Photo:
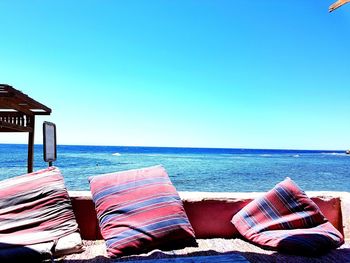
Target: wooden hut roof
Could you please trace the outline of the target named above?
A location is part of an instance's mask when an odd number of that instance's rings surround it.
[[[35,117],[37,115],[51,115],[51,109],[44,105],[31,98],[25,94],[9,85],[5,84],[0,84],[0,132],[28,132],[28,154],[27,167],[28,172],[33,172],[34,148],[34,139]]]
[[[31,132],[33,128],[30,124],[30,119],[36,115],[50,115],[51,109],[44,105],[31,98],[25,94],[20,91],[15,89],[11,86],[4,84],[0,84],[0,132]]]

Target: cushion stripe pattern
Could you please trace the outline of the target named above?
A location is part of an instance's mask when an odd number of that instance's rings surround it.
[[[75,218],[67,191],[65,187],[63,178],[59,170],[55,167],[50,167],[46,169],[5,180],[0,182],[0,242],[2,247],[9,245],[28,245],[55,240],[79,230]]]
[[[99,221],[101,233],[106,242],[107,250],[107,254],[111,257],[147,251],[157,247],[168,246],[177,247],[195,243],[194,232],[185,212],[183,206],[182,202],[175,188],[172,184],[165,170],[161,165],[147,168],[119,172],[91,177],[89,178],[92,195]]]
[[[325,218],[318,207],[290,178],[286,178],[284,181],[278,184],[271,190],[261,197],[254,200],[246,206],[233,217],[232,222],[243,237],[254,243],[263,247],[292,253],[297,252],[303,254],[313,254],[327,249],[339,247],[344,241],[342,234]]]

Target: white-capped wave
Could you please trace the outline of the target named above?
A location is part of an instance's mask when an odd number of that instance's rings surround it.
[[[116,156],[121,156],[121,154],[119,153],[114,153],[111,155]]]
[[[350,156],[350,155],[349,155],[345,153],[341,153],[333,152],[331,153],[321,153],[324,155],[341,156]]]
[[[233,156],[230,158],[235,159],[243,159],[247,157],[239,156]]]

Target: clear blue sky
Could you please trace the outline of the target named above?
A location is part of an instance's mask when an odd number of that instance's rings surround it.
[[[36,143],[41,143],[41,124],[45,119],[57,123],[59,144],[172,146],[205,147],[316,149],[345,149],[350,147],[350,3],[331,13],[327,13],[332,0],[297,1],[293,0],[247,1],[149,1],[1,1],[0,44],[0,83],[10,84],[53,109],[51,117],[37,117]],[[0,142],[12,142],[26,143],[26,137],[0,134]]]

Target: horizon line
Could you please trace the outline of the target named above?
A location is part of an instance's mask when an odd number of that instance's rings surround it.
[[[236,150],[265,150],[276,151],[280,150],[291,151],[328,151],[326,152],[333,151],[346,151],[346,149],[333,149],[329,150],[323,149],[313,149],[281,148],[253,148],[235,147],[237,148],[229,147],[205,147],[183,146],[145,146],[139,145],[141,146],[129,145],[108,145],[86,144],[57,144],[57,146],[75,146],[96,147],[129,147],[138,148],[136,147],[143,148],[173,148],[194,149],[216,149],[231,150],[229,149]],[[1,144],[14,145],[26,145],[28,144],[22,143],[4,143],[0,142],[0,146]],[[42,146],[44,144],[40,143],[37,143],[33,146],[38,145]]]

